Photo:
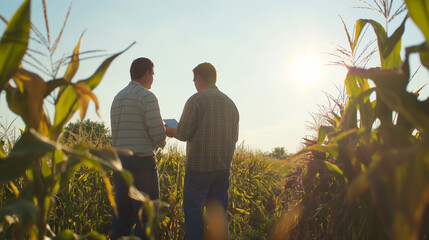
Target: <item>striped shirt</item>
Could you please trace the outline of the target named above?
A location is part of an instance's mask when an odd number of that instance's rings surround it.
[[[186,168],[199,171],[213,171],[229,169],[232,161],[236,143],[238,140],[238,133],[239,113],[233,101],[216,87],[210,87],[191,96],[186,103],[177,128],[177,139],[183,141],[187,141],[186,150]]]
[[[111,123],[113,147],[118,148],[125,148],[130,150],[140,156],[154,156],[154,151],[159,147],[164,147],[166,138],[164,125],[161,117],[157,98],[153,93],[143,87],[137,82],[131,81],[128,86],[119,92],[114,99],[111,108]]]

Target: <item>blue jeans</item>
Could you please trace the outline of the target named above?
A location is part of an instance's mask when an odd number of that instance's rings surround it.
[[[128,195],[129,188],[119,173],[114,172],[114,185],[115,199],[117,206],[119,217],[116,217],[113,213],[113,235],[112,239],[116,239],[123,236],[129,236],[131,232],[131,228],[135,223],[134,235],[139,237],[143,240],[148,239],[138,217],[138,211],[143,206],[141,202],[130,198]],[[159,198],[159,191],[158,174],[156,164],[154,157],[121,156],[119,156],[122,162],[123,168],[131,172],[134,178],[134,184],[137,189],[149,195],[152,200]],[[147,221],[145,213],[143,211],[143,223]]]
[[[224,222],[221,230],[225,232],[227,239],[228,225],[227,215],[226,213],[228,205],[228,193],[229,185],[230,171],[228,168],[227,170],[204,172],[190,170],[186,170],[184,183],[183,196],[183,207],[185,218],[185,240],[199,240],[204,238],[204,227],[205,227],[203,215],[204,211],[204,207],[211,203],[221,206],[221,216],[224,217]],[[210,209],[206,209],[208,213]]]

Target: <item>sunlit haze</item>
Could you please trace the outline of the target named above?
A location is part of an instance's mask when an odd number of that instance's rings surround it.
[[[284,147],[290,152],[296,152],[301,146],[301,138],[312,133],[307,127],[312,121],[311,114],[317,111],[317,105],[327,103],[325,92],[336,96],[345,78],[346,70],[342,67],[328,65],[337,59],[328,54],[335,50],[335,44],[347,48],[348,42],[339,14],[351,32],[358,18],[374,19],[384,24],[383,20],[377,13],[353,7],[363,6],[358,0],[312,0],[308,1],[284,0],[262,1],[227,0],[211,1],[190,0],[186,1],[110,0],[100,1],[74,0],[66,27],[54,58],[59,59],[65,54],[70,55],[78,41],[81,34],[85,31],[80,51],[105,50],[99,54],[111,54],[121,51],[135,41],[135,45],[112,62],[102,82],[94,91],[99,100],[101,119],[96,115],[93,104],[89,106],[87,117],[94,121],[103,121],[110,129],[110,106],[116,93],[130,83],[129,68],[133,59],[143,56],[151,59],[156,66],[152,89],[159,101],[162,117],[179,119],[186,100],[196,92],[192,79],[192,69],[200,63],[209,61],[216,67],[218,75],[218,88],[234,100],[240,112],[240,130],[239,143],[256,150],[269,151],[276,147]],[[46,0],[52,39],[57,37],[71,1]],[[75,81],[89,77],[104,60],[106,56],[82,61]],[[412,21],[408,21],[402,46],[418,45],[424,40]],[[22,2],[22,0],[0,0],[0,15],[9,20]],[[32,1],[32,20],[42,33],[46,33],[40,1]],[[0,123],[12,123],[14,116],[9,110],[2,91],[0,101]],[[410,91],[420,89],[428,73],[425,68],[421,68],[410,85]],[[412,58],[412,72],[420,65],[418,58]],[[402,20],[402,16],[394,20],[390,29],[395,29]],[[34,40],[29,47],[46,53]],[[429,96],[429,88],[421,90],[421,97]],[[375,39],[373,31],[368,29],[368,39]],[[0,33],[4,31],[6,24],[0,21]],[[23,127],[22,121],[18,120],[14,123],[18,127]],[[368,63],[373,66],[378,64],[378,58]],[[51,119],[54,112],[47,107]],[[176,142],[169,138],[168,143]],[[77,113],[72,121],[78,118]]]
[[[298,82],[301,86],[309,87],[309,85],[319,80],[321,76],[322,72],[322,64],[316,55],[312,52],[307,52],[300,56],[297,56],[290,68],[292,78]]]

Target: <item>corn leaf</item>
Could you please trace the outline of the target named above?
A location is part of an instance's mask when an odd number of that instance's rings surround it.
[[[6,97],[9,109],[22,118],[25,123],[27,123],[30,121],[29,118],[29,114],[28,110],[27,99],[24,93],[21,92],[18,88],[14,88],[9,85],[8,85],[5,90],[6,90]]]
[[[18,68],[25,53],[27,48],[30,31],[30,0],[26,0],[17,11],[9,22],[7,27],[0,41],[0,92],[4,89],[6,85],[10,78],[14,75]]]
[[[46,90],[46,85],[43,79],[36,74],[21,68],[16,73],[13,78],[14,78],[15,82],[20,81],[24,86],[26,94],[27,106],[27,110],[29,115],[26,122],[27,127],[33,128],[37,130],[39,128],[42,115],[43,111],[43,103]]]
[[[31,225],[35,223],[37,218],[37,210],[35,204],[29,200],[18,198],[8,204],[4,206],[0,209],[0,232],[4,231],[6,226],[14,224],[17,228],[13,230],[18,233],[15,234],[20,234],[25,232],[25,229],[28,229]]]
[[[55,110],[54,124],[51,130],[50,134],[52,138],[56,139],[61,132],[64,126],[73,115],[79,107],[78,102],[78,94],[73,86],[67,86],[64,91],[58,99]],[[102,63],[94,74],[90,78],[83,80],[78,81],[78,84],[83,84],[87,86],[91,91],[99,84],[108,68],[113,60],[118,56],[130,48],[134,43],[122,51],[108,58]],[[82,111],[86,111],[83,108]],[[86,95],[82,97],[87,97]],[[82,107],[86,105],[81,105]]]
[[[78,69],[79,65],[79,53],[80,45],[82,40],[83,34],[82,34],[73,52],[73,54],[70,62],[63,78],[68,82],[71,82],[72,79],[76,73]]]
[[[401,42],[400,40],[402,36],[405,26],[405,19],[399,28],[395,32],[390,39],[387,34],[383,26],[379,23],[373,20],[369,20],[363,19],[362,21],[366,22],[372,26],[376,35],[377,35],[378,47],[380,54],[381,67],[384,69],[393,69],[401,66],[402,62],[400,55],[401,46]]]
[[[37,161],[47,153],[53,151],[58,148],[60,148],[58,144],[52,141],[41,135],[33,129],[29,129],[29,130],[23,133],[23,134],[13,148],[11,152],[6,159],[0,161],[0,184],[4,184],[17,178],[23,176],[26,170],[31,166],[33,162]]]
[[[108,58],[104,61],[93,75],[89,78],[88,79],[79,81],[84,83],[92,90],[99,84],[107,70],[111,63],[116,57],[120,55],[124,52],[126,51],[135,44],[135,42],[122,51]]]
[[[361,33],[363,29],[366,24],[366,23],[363,19],[359,19],[356,23],[355,28],[355,38],[351,47],[351,50],[354,51],[356,47]]]
[[[406,48],[406,51],[407,55],[412,53],[416,53],[416,52],[420,54],[420,59],[422,64],[428,69],[429,69],[429,46],[426,42],[419,45]]]
[[[96,107],[96,111],[99,116],[100,116],[98,112],[99,108],[98,100],[94,93],[84,84],[81,82],[78,83],[74,85],[76,93],[77,93],[79,106],[81,120],[83,121],[86,114],[89,103],[89,101],[91,98],[94,102]]]
[[[423,33],[425,37],[427,42],[429,41],[429,5],[428,1],[424,0],[405,0],[409,13],[410,16]]]

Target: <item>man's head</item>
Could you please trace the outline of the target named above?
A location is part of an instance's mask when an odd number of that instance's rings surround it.
[[[205,62],[198,65],[198,66],[193,69],[194,77],[194,83],[197,90],[198,91],[204,90],[207,87],[216,85],[216,81],[217,75],[215,67],[212,64]]]
[[[141,57],[134,60],[131,65],[130,70],[130,75],[132,80],[138,82],[144,87],[148,89],[150,89],[153,81],[154,70],[153,72],[154,65],[152,61],[150,59]]]

